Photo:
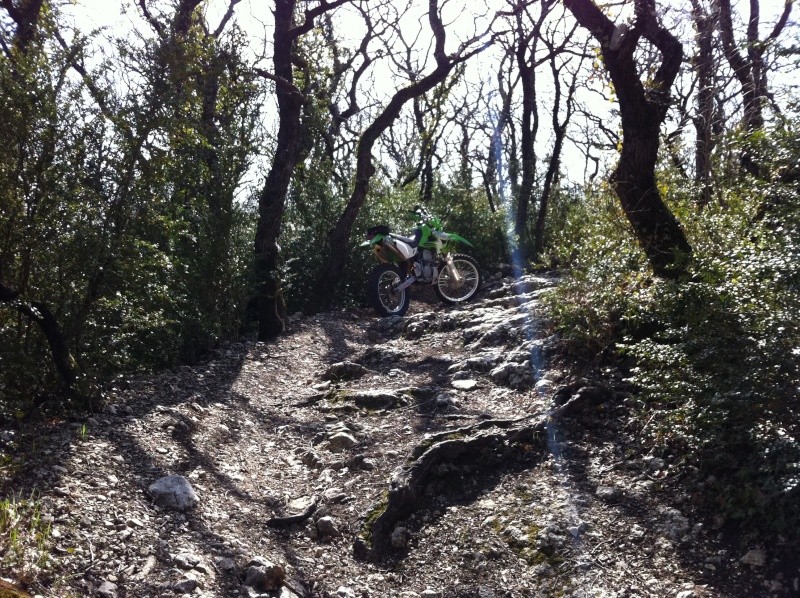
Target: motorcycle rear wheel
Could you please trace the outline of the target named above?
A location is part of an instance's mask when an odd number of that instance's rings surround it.
[[[480,287],[481,279],[477,263],[472,257],[462,254],[454,254],[452,258],[454,266],[462,279],[460,284],[456,283],[448,273],[447,268],[443,267],[434,286],[434,290],[441,301],[447,304],[458,304],[469,300],[476,294]]]
[[[370,304],[380,316],[403,316],[408,309],[410,302],[410,294],[407,288],[397,292],[392,288],[402,281],[400,268],[391,264],[378,264],[371,272],[367,284],[367,296]]]

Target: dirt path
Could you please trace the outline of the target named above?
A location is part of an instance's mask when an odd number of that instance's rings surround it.
[[[380,320],[365,311],[345,311],[292,320],[289,333],[275,343],[242,343],[225,348],[208,364],[121,383],[109,392],[109,407],[84,422],[54,424],[31,439],[16,439],[25,457],[4,468],[6,495],[29,496],[35,487],[45,521],[53,522],[44,569],[4,565],[3,577],[32,583],[31,590],[43,596],[330,596],[353,597],[632,596],[740,596],[792,592],[792,580],[767,581],[757,561],[757,546],[749,561],[717,544],[717,534],[693,513],[691,489],[670,458],[644,454],[636,438],[642,426],[629,416],[631,399],[613,376],[603,384],[581,382],[554,366],[554,340],[548,336],[538,297],[555,283],[549,278],[529,277],[520,282],[499,281],[470,306],[453,309],[418,303],[417,312],[404,319]],[[486,420],[514,418],[548,411],[553,397],[596,393],[579,412],[549,428],[544,451],[535,443],[519,445],[498,467],[470,458],[442,466],[425,490],[424,507],[398,526],[393,557],[376,563],[355,559],[353,545],[374,507],[383,501],[391,475],[427,436]],[[171,473],[187,478],[200,502],[184,513],[156,506],[146,490],[154,481]],[[304,513],[309,517],[299,524],[269,526],[267,520]],[[269,593],[265,574],[281,587]]]

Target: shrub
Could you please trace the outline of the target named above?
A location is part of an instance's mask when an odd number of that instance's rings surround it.
[[[744,179],[730,180],[719,191],[723,201],[699,211],[690,201],[692,194],[676,186],[670,197],[694,247],[694,259],[688,280],[666,281],[650,277],[630,235],[625,234],[609,192],[592,189],[584,201],[573,206],[565,224],[576,244],[557,247],[560,260],[571,267],[565,282],[548,300],[568,350],[596,363],[598,356],[623,359],[651,423],[647,443],[680,451],[686,461],[696,464],[708,482],[704,498],[720,515],[741,525],[740,531],[782,533],[797,541],[800,528],[800,431],[796,413],[800,379],[800,203],[797,180],[788,175],[800,152],[795,137],[779,130],[772,133],[773,152],[756,151],[764,167],[775,175],[769,180]]]

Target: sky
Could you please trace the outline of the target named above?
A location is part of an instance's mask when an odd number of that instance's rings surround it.
[[[71,17],[75,26],[86,34],[100,29],[99,36],[115,37],[129,30],[148,27],[142,23],[139,9],[134,0],[73,0],[71,5],[63,6],[62,11]],[[448,27],[447,51],[453,51],[460,41],[475,36],[476,29],[483,30],[487,27],[487,19],[475,21],[470,13],[494,14],[485,7],[485,3],[495,3],[496,0],[446,0],[441,3],[443,7],[443,19]],[[252,40],[266,40],[267,45],[266,56],[260,67],[270,70],[271,21],[270,0],[242,0],[235,8],[235,18],[239,26],[247,32]],[[426,17],[427,11],[427,0],[413,0],[418,5],[402,22],[404,35],[409,42],[420,34],[418,46],[420,55],[428,56],[430,32]],[[397,80],[390,75],[391,64],[386,60],[373,62],[370,73],[371,93],[384,94],[386,100],[398,86]],[[347,23],[354,25],[337,28],[337,32],[346,42],[348,37],[355,43],[359,42],[363,28],[361,17],[355,14]],[[229,0],[211,0],[206,6],[207,20],[213,28],[228,8]],[[477,72],[484,71],[497,61],[483,54],[470,61]],[[267,129],[276,130],[275,106],[266,105],[265,109]],[[171,0],[147,0],[155,13],[157,6],[170,6]],[[347,19],[347,8],[338,10],[339,18]],[[395,6],[405,5],[407,0],[397,0]],[[260,50],[263,44],[255,43],[254,47]],[[101,43],[95,43],[95,47],[102,47]]]
[[[85,32],[105,27],[109,35],[116,35],[141,24],[140,12],[133,0],[73,0],[72,6],[64,7],[65,12],[73,15],[75,25]],[[271,40],[271,16],[269,8],[272,3],[268,0],[242,0],[236,7],[236,18],[239,25],[254,39]],[[473,8],[477,13],[484,2],[496,6],[506,4],[491,0],[453,0],[446,5],[445,20],[460,20],[462,26],[453,28],[463,36],[469,36],[474,30],[473,22],[466,7]],[[760,0],[762,37],[768,33],[784,6],[784,0]],[[497,58],[488,53],[476,57],[470,67],[483,78],[497,68]],[[215,24],[228,7],[228,0],[211,0],[206,7],[209,23]],[[584,172],[583,158],[573,148],[566,158],[570,164],[566,170],[571,174],[579,173],[579,179]],[[375,71],[376,89],[384,89],[388,95],[395,86],[387,75]],[[419,20],[424,13],[424,6],[404,29],[411,38],[421,28],[413,19]],[[690,7],[688,0],[659,0],[656,4],[675,8]],[[734,0],[734,5],[746,10],[748,0]],[[345,27],[340,29],[339,33],[351,31],[355,40],[359,33],[357,27],[351,30]],[[795,7],[792,21],[797,24],[800,7]],[[454,49],[456,42],[449,35],[448,50]],[[149,0],[152,5],[165,4],[164,0]],[[540,83],[542,95],[547,95],[546,85]],[[425,36],[426,26],[421,29]],[[263,67],[270,68],[267,62]],[[354,23],[361,21],[354,19]]]
[[[74,13],[78,23],[88,28],[109,27],[128,27],[133,20],[138,20],[138,13],[132,0],[73,0],[73,7],[64,8]],[[259,21],[269,21],[270,16],[268,10],[270,4],[269,0],[242,0],[236,7],[237,15],[247,15],[247,18],[240,18],[240,24],[248,29],[248,21],[256,32],[264,27]],[[783,10],[785,0],[760,0],[763,27],[765,31],[772,19]],[[223,14],[228,4],[226,0],[210,0],[208,10],[212,21],[216,21],[212,16]],[[656,4],[676,6],[689,6],[688,0],[661,0]],[[734,6],[745,5],[745,0],[733,0]],[[795,9],[793,21],[799,20]],[[466,4],[478,4],[473,0],[468,0]],[[456,2],[451,5],[456,8],[460,3]]]

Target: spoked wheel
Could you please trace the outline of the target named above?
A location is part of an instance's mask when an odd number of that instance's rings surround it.
[[[367,293],[370,304],[380,316],[401,316],[405,314],[409,306],[410,300],[410,294],[407,288],[397,292],[394,287],[402,282],[400,268],[390,264],[380,264],[374,268],[370,274],[367,285]]]
[[[469,256],[461,254],[452,255],[453,265],[459,275],[460,281],[451,276],[447,268],[443,267],[434,286],[436,293],[442,302],[449,304],[461,303],[469,300],[475,295],[480,286],[480,275],[476,261]]]

